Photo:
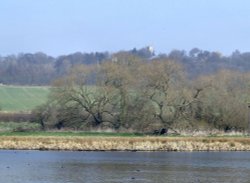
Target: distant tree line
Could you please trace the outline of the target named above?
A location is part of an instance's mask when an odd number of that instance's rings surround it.
[[[164,128],[171,129],[179,133],[184,130],[198,130],[219,129],[227,131],[232,130],[245,130],[247,127],[247,103],[250,99],[250,72],[247,72],[247,68],[236,67],[232,61],[226,67],[222,67],[223,59],[231,59],[231,57],[223,57],[214,53],[202,53],[204,51],[191,53],[189,57],[184,53],[179,57],[173,54],[150,58],[143,58],[131,53],[125,52],[121,52],[114,54],[104,62],[97,64],[83,64],[71,67],[65,76],[59,78],[54,82],[50,97],[47,103],[33,111],[37,121],[41,124],[44,129],[57,128],[89,129],[94,128],[121,130],[131,130],[141,132],[148,132],[154,129]],[[192,58],[199,60],[199,65],[206,63],[208,68],[212,67],[216,67],[215,71],[210,71],[205,74],[196,73],[196,76],[189,74],[191,68],[186,68],[187,64],[183,64],[185,58]],[[216,62],[209,57],[214,57],[218,59]],[[196,60],[192,63],[196,66]],[[203,56],[198,54],[204,54],[208,56]],[[189,59],[185,62],[191,62]]]
[[[33,54],[25,54],[13,55],[4,57],[0,57],[0,83],[8,85],[8,84],[19,85],[50,85],[52,81],[68,73],[68,72],[73,66],[81,64],[96,64],[101,62],[109,57],[109,53],[89,53],[91,54],[83,53],[76,53],[55,58],[47,55],[43,53],[37,53]]]
[[[83,53],[77,52],[77,53],[56,57],[49,56],[44,53],[36,53],[32,54],[28,53],[23,53],[16,55],[0,56],[0,83],[8,85],[8,84],[25,85],[50,85],[52,81],[68,74],[71,69],[77,65],[85,64],[86,65],[98,65],[111,59],[116,53],[101,52],[91,53]],[[214,73],[222,69],[226,69],[244,72],[250,72],[250,52],[241,53],[237,50],[229,56],[224,56],[218,52],[211,52],[195,48],[187,52],[183,50],[174,50],[167,54],[159,54],[157,55],[148,47],[140,49],[133,49],[129,51],[123,51],[123,53],[130,54],[145,60],[150,61],[156,58],[173,60],[177,63],[182,64],[190,78],[195,78],[199,76]]]

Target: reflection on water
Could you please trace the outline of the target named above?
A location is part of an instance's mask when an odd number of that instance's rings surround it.
[[[194,152],[190,153],[186,152],[82,152],[30,151],[0,151],[0,178],[1,182],[10,183],[127,183],[131,182],[136,183],[148,182],[155,183],[170,183],[174,182],[178,183],[185,182],[195,183],[204,182],[230,182],[234,183],[241,182],[250,182],[250,152]]]

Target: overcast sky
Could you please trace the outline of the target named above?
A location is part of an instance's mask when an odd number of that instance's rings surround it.
[[[250,0],[0,0],[0,55],[5,55],[30,52],[31,53],[42,51],[50,55],[56,56],[63,54],[73,53],[78,51],[83,52],[109,51],[114,52],[120,50],[127,50],[152,45],[155,49],[157,53],[167,53],[174,49],[182,49],[189,50],[195,47],[211,51],[219,51],[226,55],[237,49],[243,52],[250,51]]]

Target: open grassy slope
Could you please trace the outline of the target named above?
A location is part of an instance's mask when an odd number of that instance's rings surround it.
[[[40,87],[36,86],[9,86],[1,85],[0,88],[0,106],[2,111],[10,112],[25,111],[31,111],[33,108],[46,102],[48,95],[49,91],[49,87],[43,87],[45,86]]]

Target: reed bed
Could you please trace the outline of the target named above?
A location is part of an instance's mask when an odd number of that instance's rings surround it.
[[[82,151],[250,151],[250,138],[246,137],[67,137],[39,136],[35,137],[31,136],[0,136],[0,149],[31,150],[59,150]]]

